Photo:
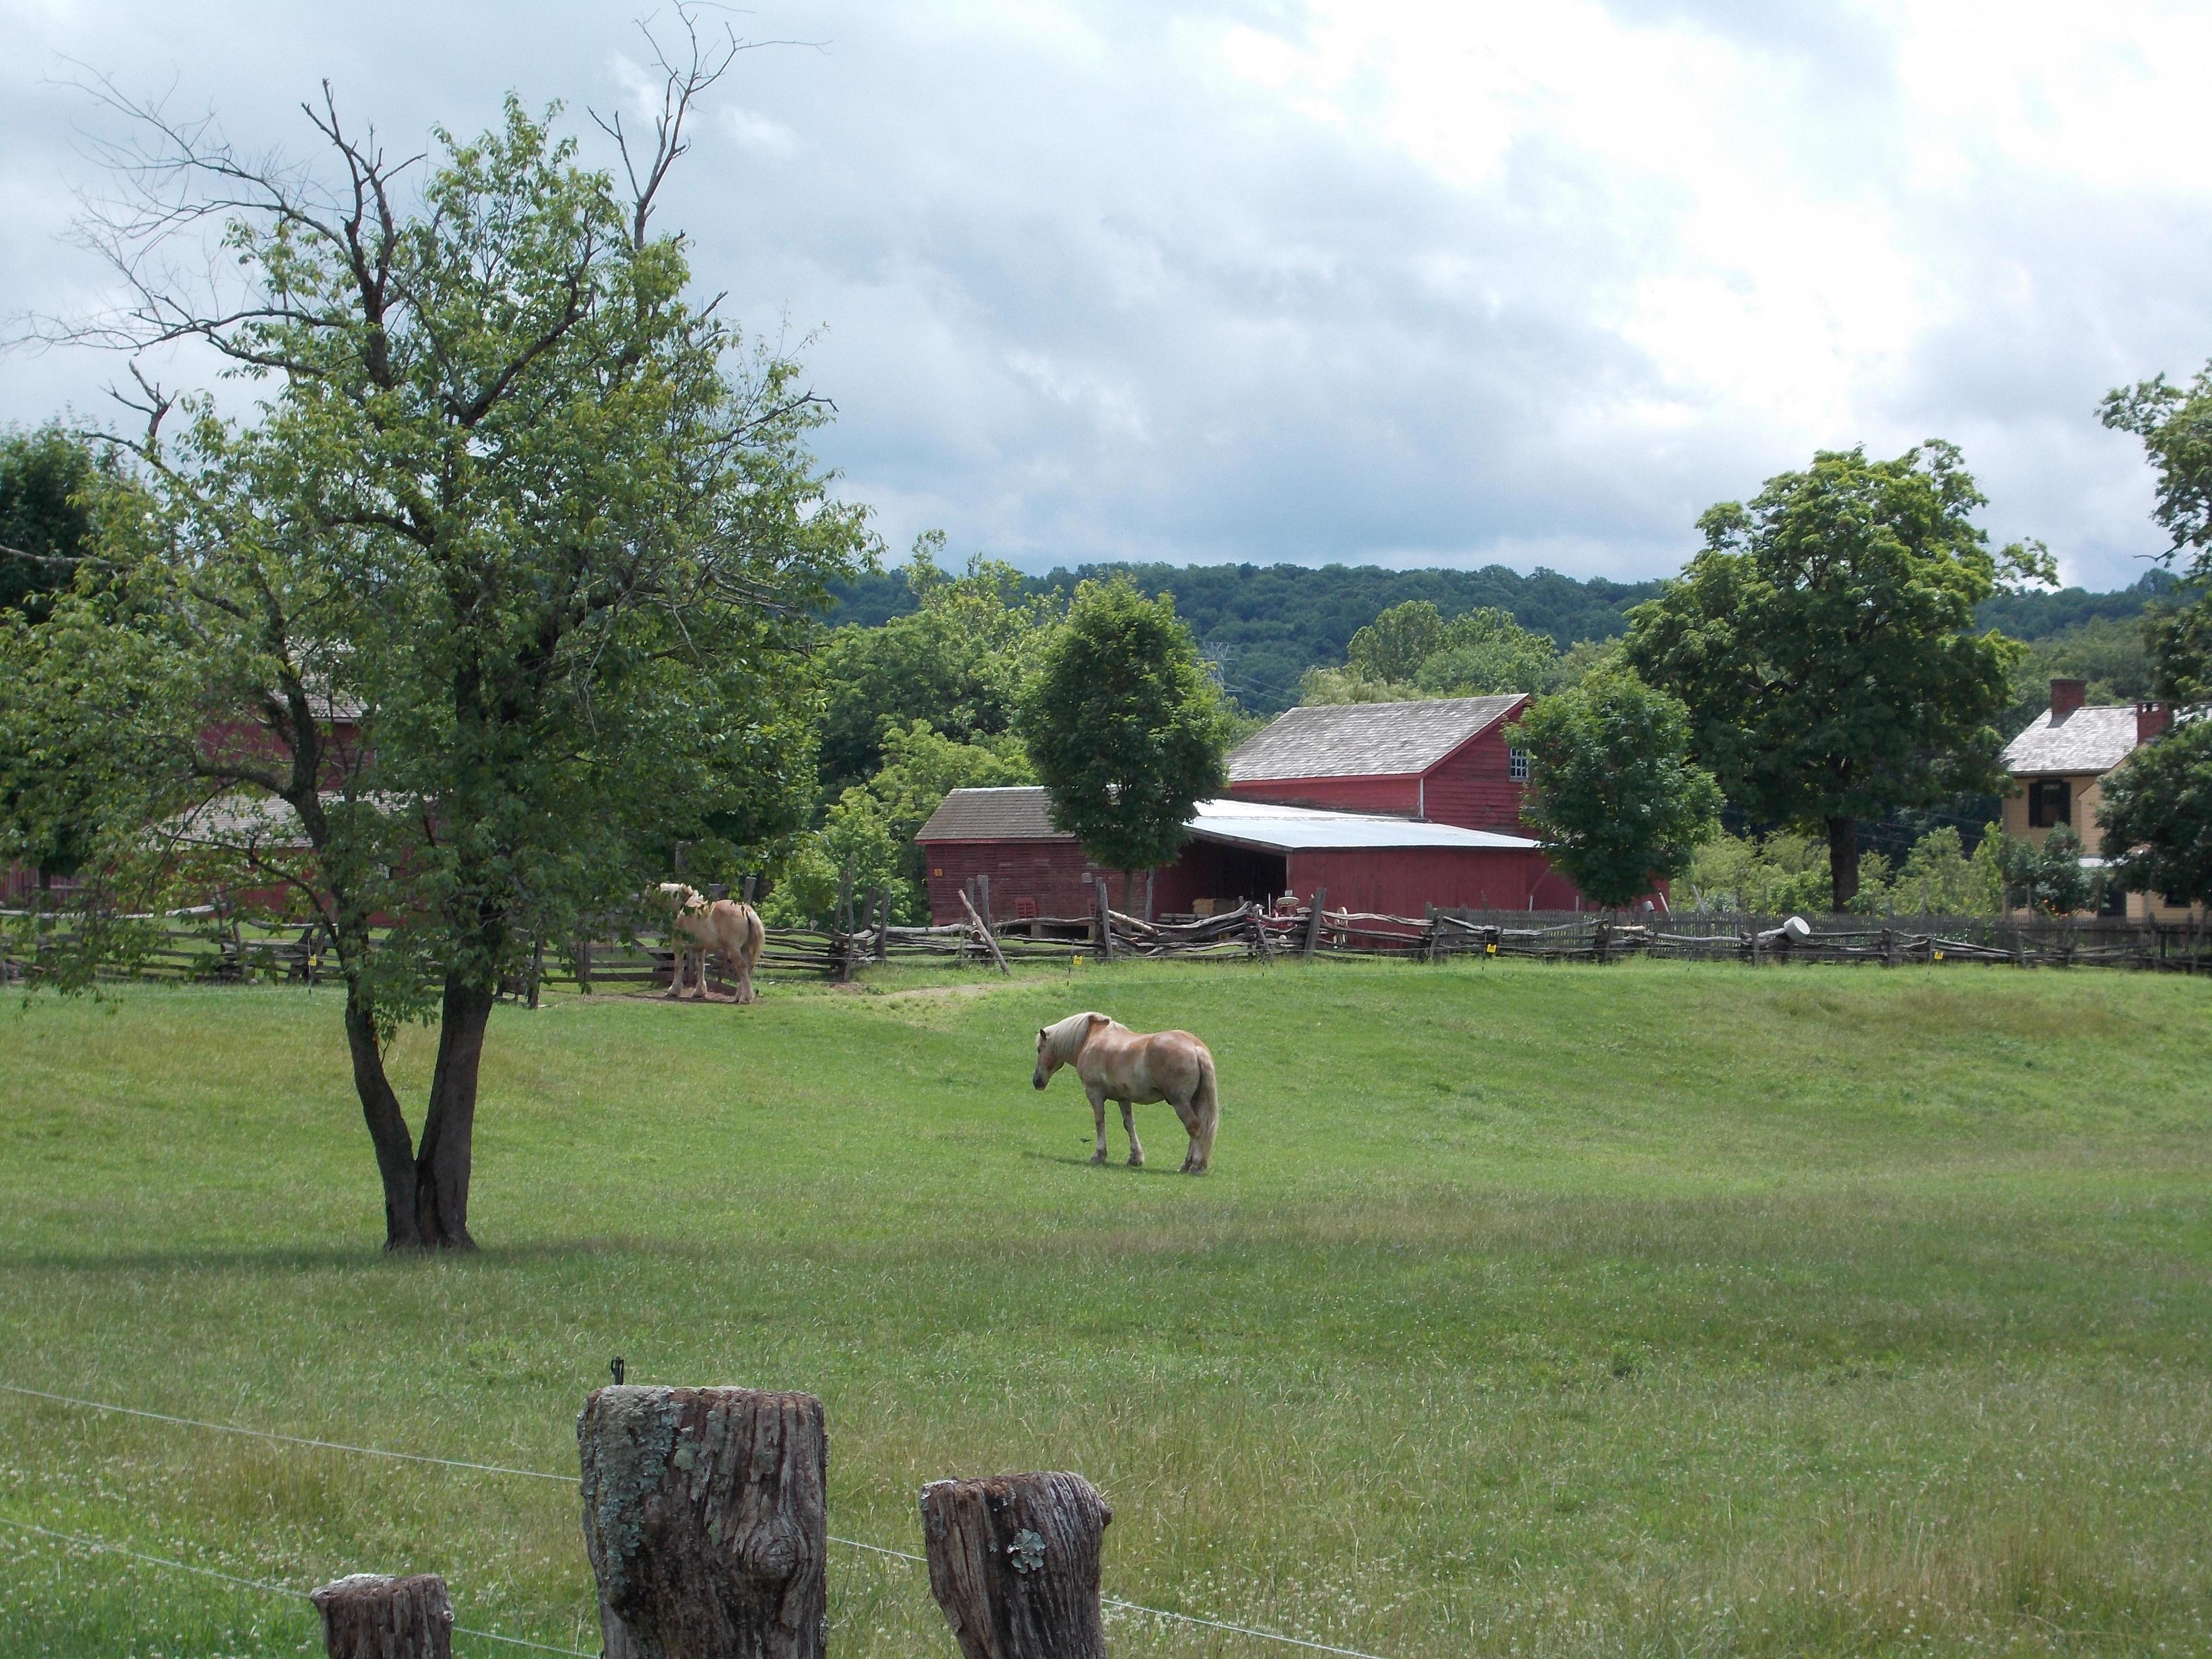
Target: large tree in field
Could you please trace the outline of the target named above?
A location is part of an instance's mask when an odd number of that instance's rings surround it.
[[[2008,574],[2047,580],[2053,574],[2047,553],[2015,545],[1993,555],[1970,514],[1984,502],[1954,446],[1931,441],[1889,461],[1869,461],[1863,450],[1818,453],[1809,470],[1776,476],[1750,503],[1721,502],[1699,519],[1707,545],[1663,595],[1632,611],[1626,657],[1649,683],[1678,696],[1691,711],[1695,754],[1753,818],[1826,836],[1833,908],[1843,910],[1858,889],[1856,823],[1901,806],[1929,805],[1960,791],[1997,788],[1996,718],[2009,702],[2008,673],[2020,647],[1998,635],[1973,632],[1973,609]]]
[[[1628,669],[1615,667],[1598,671],[1569,690],[1536,700],[1513,728],[1513,741],[1530,757],[1530,789],[1524,812],[1553,862],[1593,901],[1608,908],[1624,906],[1688,869],[1698,849],[1717,830],[1722,793],[1711,774],[1690,760],[1690,717],[1678,699],[1645,685]]]
[[[1093,863],[1125,871],[1125,906],[1134,870],[1152,868],[1174,860],[1187,838],[1187,823],[1195,802],[1217,793],[1226,783],[1223,761],[1232,728],[1231,718],[1170,596],[1149,599],[1125,578],[1079,585],[1066,621],[1024,692],[1020,709],[1021,731],[1037,775],[1049,793],[1053,823],[1077,838]]]
[[[106,658],[137,689],[105,735],[135,766],[136,799],[115,805],[110,857],[119,880],[158,823],[158,842],[250,884],[287,884],[335,940],[353,1076],[383,1180],[387,1246],[465,1248],[477,1074],[498,986],[539,939],[556,940],[666,867],[669,842],[723,830],[764,840],[801,825],[812,778],[798,648],[829,579],[850,573],[866,536],[862,513],[836,501],[804,445],[822,407],[797,388],[793,364],[746,347],[730,325],[690,299],[684,240],[650,224],[695,98],[729,64],[693,40],[647,139],[611,125],[627,184],[580,164],[575,145],[511,100],[500,128],[467,143],[441,133],[434,158],[394,162],[325,104],[312,111],[326,170],[247,162],[200,129],[110,100],[134,124],[136,204],[94,224],[136,303],[96,331],[122,345],[199,341],[258,387],[258,413],[234,422],[205,401],[152,396],[146,436],[131,441],[156,510],[118,518],[106,556],[118,572],[105,608],[57,616],[51,649]],[[412,1137],[383,1060],[397,1024],[421,1017],[438,1025],[437,1054],[420,1137]],[[201,295],[165,285],[169,238],[211,224],[242,291]]]
[[[2138,435],[2160,476],[2154,517],[2172,539],[2161,562],[2179,568],[2184,582],[2174,603],[2157,607],[2145,618],[2154,696],[2184,702],[2212,701],[2212,364],[2208,364],[2187,387],[2175,386],[2162,375],[2107,394],[2100,410],[2105,425]]]

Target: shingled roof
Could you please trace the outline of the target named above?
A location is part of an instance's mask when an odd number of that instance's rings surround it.
[[[1472,738],[1516,708],[1525,699],[1522,693],[1417,702],[1306,706],[1291,709],[1234,750],[1226,759],[1231,782],[1363,775],[1401,776],[1424,773]]]
[[[2059,715],[2047,709],[2004,749],[1999,763],[2008,772],[2019,776],[2105,774],[2124,760],[2137,745],[2137,714],[2133,706],[2082,706]]]
[[[951,790],[915,836],[916,841],[1024,841],[1073,839],[1051,825],[1048,793],[1041,786],[1018,786],[993,787],[963,787]]]

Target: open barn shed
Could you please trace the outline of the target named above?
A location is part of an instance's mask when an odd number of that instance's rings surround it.
[[[1155,915],[1200,913],[1292,896],[1302,902],[1325,889],[1330,908],[1419,915],[1425,906],[1524,909],[1551,871],[1534,842],[1524,836],[1382,815],[1327,811],[1261,801],[1219,799],[1200,803],[1188,823],[1190,839],[1177,861],[1151,873],[1150,893]],[[933,921],[951,921],[963,915],[961,891],[978,876],[988,877],[994,920],[1089,916],[1097,879],[1106,878],[1116,905],[1121,902],[1123,873],[1091,866],[1073,836],[1053,829],[1045,790],[1030,787],[954,790],[916,836],[926,856]],[[1141,907],[1148,885],[1139,874],[1133,899]]]

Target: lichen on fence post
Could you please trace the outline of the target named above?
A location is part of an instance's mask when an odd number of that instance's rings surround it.
[[[607,1651],[646,1659],[821,1659],[826,1650],[826,1434],[821,1402],[813,1395],[733,1389],[619,1386],[599,1389],[589,1397],[578,1423],[585,1545],[599,1584]]]
[[[933,1482],[921,1491],[920,1504],[932,1593],[944,1612],[966,1659],[1105,1659],[1100,1595],[1102,1540],[1113,1511],[1087,1480],[1071,1473],[1040,1473]]]
[[[445,1582],[435,1574],[398,1577],[360,1573],[312,1589],[309,1598],[321,1616],[327,1659],[450,1659],[453,1614]]]

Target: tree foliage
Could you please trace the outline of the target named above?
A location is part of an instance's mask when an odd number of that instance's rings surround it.
[[[1625,668],[1595,674],[1568,691],[1535,700],[1513,728],[1513,741],[1530,755],[1530,787],[1522,811],[1552,860],[1590,899],[1606,907],[1624,906],[1688,869],[1700,846],[1717,829],[1722,794],[1711,775],[1690,759],[1690,717],[1678,699],[1647,686]]]
[[[1819,453],[1809,470],[1776,476],[1749,504],[1719,503],[1699,520],[1707,546],[1661,597],[1632,611],[1626,658],[1647,679],[1681,697],[1692,714],[1695,752],[1753,819],[1827,836],[1832,908],[1846,909],[1857,887],[1856,821],[1996,784],[1996,720],[2010,701],[2009,673],[2020,647],[2000,635],[1972,633],[1974,609],[2005,574],[2044,580],[2051,563],[2040,549],[2013,547],[1994,556],[1969,516],[1984,501],[1953,446],[1932,441],[1890,461],[1869,461],[1862,450]]]
[[[397,165],[342,124],[333,105],[313,112],[336,182],[291,166],[247,164],[208,136],[130,109],[148,150],[126,178],[148,192],[134,212],[98,224],[136,304],[104,331],[124,344],[198,339],[262,386],[258,415],[233,422],[204,398],[151,398],[147,436],[134,444],[157,510],[119,529],[108,553],[124,574],[103,617],[85,604],[52,644],[133,684],[132,725],[111,735],[137,763],[110,856],[124,868],[156,823],[164,850],[228,861],[241,884],[289,888],[329,932],[343,979],[352,1068],[385,1184],[387,1244],[465,1247],[477,1069],[496,989],[541,939],[556,942],[666,868],[672,841],[795,836],[812,794],[811,731],[798,653],[830,577],[850,574],[866,542],[862,514],[836,501],[805,444],[823,412],[787,360],[753,350],[712,309],[690,304],[684,241],[647,225],[692,100],[729,62],[699,56],[674,70],[650,155],[623,149],[635,191],[580,163],[575,144],[510,99],[501,126],[471,142],[444,134],[412,197]],[[148,285],[167,237],[213,220],[244,292],[227,299]],[[398,1021],[434,1018],[441,1037],[420,1141],[411,1139],[382,1057]]]
[[[1020,704],[1021,732],[1038,779],[1049,790],[1055,827],[1075,836],[1090,859],[1108,869],[1148,870],[1173,860],[1187,838],[1187,823],[1195,802],[1217,793],[1226,782],[1223,759],[1232,730],[1231,716],[1170,598],[1147,599],[1126,580],[1079,585],[1065,624],[1048,646]]]
[[[2212,716],[2198,715],[2140,749],[2103,781],[2099,820],[2102,831],[2101,850],[2121,886],[2162,896],[2169,903],[2212,902]]]
[[[842,626],[832,633],[823,651],[823,711],[820,763],[824,797],[832,799],[872,773],[884,760],[885,732],[922,720],[954,744],[988,743],[1012,732],[1022,684],[1036,666],[1060,609],[1050,594],[1025,593],[1022,577],[1009,566],[976,557],[956,577],[939,563],[945,538],[938,532],[918,538],[902,576],[918,602],[915,609],[872,628]]]

